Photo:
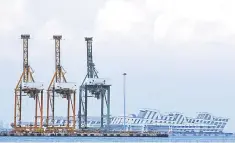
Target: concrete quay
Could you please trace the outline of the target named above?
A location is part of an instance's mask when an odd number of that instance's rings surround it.
[[[39,137],[41,136],[46,137],[44,136],[53,137],[168,137],[168,134],[150,133],[68,133],[70,134],[64,133],[1,133],[0,136],[18,136],[16,137],[23,136],[27,137],[25,136],[34,137],[32,136]]]

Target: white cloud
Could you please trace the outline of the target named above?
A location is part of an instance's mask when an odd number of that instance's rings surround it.
[[[157,18],[154,24],[154,31],[153,29],[154,35],[154,39],[160,41],[164,40],[166,43],[168,39],[170,43],[180,42],[184,42],[189,40],[192,38],[194,30],[193,31],[194,24],[193,22],[187,19],[181,19],[171,18],[171,16],[167,15],[161,15],[161,16]]]
[[[181,0],[177,1],[165,1],[165,4],[170,6],[159,10],[163,14],[155,20],[154,32],[155,38],[157,41],[159,37],[160,34],[162,39],[163,38],[170,41],[173,40],[185,41],[183,42],[195,41],[208,42],[220,40],[223,40],[229,36],[235,34],[234,27],[235,21],[233,20],[234,14],[232,14],[233,9],[230,5],[235,5],[234,1],[210,0],[203,1],[201,0],[197,1],[193,0],[189,1],[185,0]],[[147,3],[152,10],[156,4],[157,6],[157,1],[148,0]]]
[[[0,53],[0,60],[2,60],[13,61],[18,60],[19,56],[18,56],[20,51],[21,51],[16,45],[22,43],[19,41],[20,37],[19,33],[17,33],[19,29],[21,26],[26,24],[27,23],[25,9],[24,11],[25,0],[10,0],[12,1],[6,0],[1,0],[0,3],[0,36],[2,40],[2,45],[0,48],[1,52]],[[10,35],[14,33],[14,36]]]
[[[51,38],[52,40],[52,37],[54,34],[59,35],[63,34],[65,32],[64,28],[59,21],[55,19],[52,19],[46,22],[45,23],[36,33],[38,35],[35,35],[39,38],[43,38],[46,39],[43,37]]]
[[[40,1],[18,0],[2,0],[0,3],[0,36],[2,43],[0,57],[0,62],[5,63],[5,65],[1,79],[5,82],[1,85],[4,95],[12,95],[12,88],[19,77],[22,66],[22,40],[19,38],[21,33],[27,33],[31,34],[29,46],[29,56],[30,64],[34,69],[36,74],[35,77],[37,81],[42,81],[48,84],[54,71],[54,42],[52,39],[53,34],[62,34],[65,40],[61,42],[62,49],[61,50],[62,64],[68,72],[68,80],[75,81],[79,83],[83,80],[86,70],[86,52],[84,36],[94,36],[94,59],[101,76],[111,78],[114,82],[112,88],[112,109],[112,115],[117,115],[123,109],[117,108],[122,101],[120,97],[121,93],[122,82],[121,73],[124,71],[128,73],[128,95],[129,101],[137,97],[136,104],[128,105],[128,112],[134,109],[146,106],[150,106],[154,108],[161,108],[164,110],[171,110],[175,107],[182,112],[187,109],[187,112],[193,112],[196,110],[206,110],[210,109],[222,116],[226,114],[230,116],[228,111],[232,105],[231,99],[223,97],[233,97],[233,80],[234,68],[231,66],[234,61],[234,47],[230,44],[235,40],[230,37],[235,33],[234,10],[234,0],[115,0],[99,0],[94,2],[94,0],[65,2],[60,0],[49,2],[44,0]],[[166,103],[169,98],[186,99],[193,96],[198,99],[190,100],[186,105],[179,102]],[[227,103],[223,108],[219,108],[217,103]],[[223,42],[219,44],[204,44],[209,41],[210,42]],[[145,83],[152,83],[147,86],[141,85],[138,81]],[[209,99],[214,99],[215,95],[217,99],[212,103]],[[12,96],[7,96],[9,103]],[[197,104],[203,102],[199,109]],[[11,106],[5,105],[8,111]],[[211,102],[210,106],[209,108],[207,102]],[[207,98],[201,102],[201,98]],[[190,108],[184,108],[191,104]],[[13,115],[10,113],[7,118]],[[58,2],[53,6],[53,2]],[[99,40],[104,38],[104,42]],[[13,76],[4,76],[8,74]],[[158,100],[159,104],[155,104]],[[8,121],[12,121],[11,117]],[[93,31],[93,24],[95,31]],[[138,88],[143,90],[136,90]]]
[[[235,11],[233,7],[235,6],[235,2],[232,0],[179,0],[145,0],[144,3],[139,4],[139,1],[133,0],[126,1],[124,0],[110,0],[106,2],[105,7],[98,12],[96,29],[100,36],[106,37],[113,33],[118,36],[135,36],[142,28],[136,28],[136,25],[140,24],[144,27],[148,23],[152,22],[150,23],[154,26],[150,28],[153,29],[151,34],[157,42],[162,41],[170,41],[174,43],[179,41],[179,43],[193,41],[209,42],[218,40],[222,41],[235,33],[235,21],[233,17],[235,16]],[[155,21],[150,20],[155,17]]]
[[[135,3],[131,1],[119,0],[109,0],[111,1],[107,1],[105,5],[98,13],[97,19],[96,23],[97,29],[96,29],[98,33],[104,36],[106,34],[111,34],[115,33],[123,35],[129,35],[128,33],[130,32],[134,25],[142,22],[145,21],[146,18],[145,13],[144,14],[141,10],[140,11],[141,7]]]
[[[188,18],[196,20],[211,21],[216,20],[222,16],[224,14],[222,13],[221,12],[222,8],[222,4],[226,4],[232,2],[230,1],[223,2],[222,0],[176,0],[178,1],[172,0],[146,0],[146,6],[149,10],[151,12],[156,12],[168,14],[172,16],[172,18],[177,18],[175,19],[182,18]]]
[[[62,22],[56,19],[50,19],[43,25],[38,29],[36,30],[34,35],[32,36],[35,37],[35,38],[33,42],[37,43],[41,43],[39,47],[39,45],[35,45],[35,50],[31,52],[31,55],[34,57],[41,57],[42,55],[45,57],[51,57],[52,54],[53,56],[55,55],[51,53],[54,53],[54,42],[53,35],[62,35],[62,40],[67,39],[71,39],[71,35],[70,31],[67,30],[71,27],[68,27],[64,26]],[[65,42],[63,40],[61,43],[62,48],[63,47]]]
[[[20,26],[25,22],[24,19],[24,0],[10,0],[12,1],[6,0],[4,0],[0,2],[0,27],[1,35],[4,34],[8,34],[6,33],[12,30],[15,29]]]

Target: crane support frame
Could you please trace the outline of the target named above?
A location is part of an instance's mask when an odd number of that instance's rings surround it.
[[[47,130],[53,132],[57,131],[58,127],[56,126],[55,125],[55,99],[56,95],[60,95],[61,96],[67,100],[67,124],[64,126],[60,127],[60,129],[64,129],[68,131],[72,131],[75,130],[76,118],[75,119],[76,115],[76,89],[66,88],[60,88],[56,87],[56,84],[59,83],[68,83],[66,78],[65,75],[66,72],[65,71],[61,65],[60,60],[61,62],[61,58],[60,53],[61,52],[60,47],[60,40],[62,39],[62,35],[54,35],[53,38],[55,41],[55,71],[48,88],[47,91],[47,107],[46,124]],[[49,121],[51,118],[52,122],[50,125]],[[70,122],[72,119],[72,124],[70,127]]]
[[[100,115],[101,121],[100,128],[108,130],[109,129],[110,121],[110,90],[111,84],[95,84],[97,83],[92,84],[88,84],[87,85],[86,80],[93,79],[93,80],[98,79],[99,81],[98,71],[96,70],[92,55],[92,45],[93,37],[85,37],[86,44],[87,48],[87,73],[80,87],[79,88],[79,98],[78,125],[79,129],[87,128],[88,105],[88,97],[93,98],[100,100],[101,109],[100,110]],[[106,116],[104,111],[104,109],[106,106]],[[106,125],[104,125],[105,121],[103,120],[106,120]]]
[[[30,39],[30,35],[28,34],[22,34],[21,37],[22,40],[23,38],[23,71],[20,77],[14,91],[15,91],[14,113],[14,122],[12,126],[16,132],[21,132],[27,130],[34,131],[38,131],[42,129],[43,125],[43,90],[44,89],[30,86],[25,86],[25,84],[30,83],[35,83],[33,75],[33,71],[29,64],[28,59],[28,39]],[[33,127],[29,126],[25,125],[27,126],[22,127],[21,123],[22,121],[22,100],[24,100],[23,96],[26,96],[35,100],[35,118]],[[38,121],[39,119],[39,123]]]

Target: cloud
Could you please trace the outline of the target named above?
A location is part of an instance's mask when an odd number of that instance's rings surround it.
[[[224,116],[232,116],[229,112],[225,112],[232,104],[229,99],[224,97],[232,96],[234,93],[231,88],[233,84],[231,81],[234,77],[233,71],[235,70],[231,63],[235,60],[233,54],[235,51],[234,47],[235,31],[234,11],[235,1],[229,0],[133,0],[107,0],[103,7],[97,12],[95,28],[96,36],[96,40],[105,52],[104,55],[108,55],[110,60],[106,61],[114,65],[112,69],[116,68],[116,70],[112,70],[113,77],[118,77],[122,71],[128,72],[128,89],[131,94],[127,94],[130,102],[138,96],[138,101],[136,100],[136,105],[128,106],[129,112],[134,108],[140,108],[139,106],[155,108],[172,111],[177,110],[190,113],[201,110],[202,111],[214,112],[219,115]],[[187,103],[181,104],[183,102],[180,101],[168,103],[171,98],[180,99],[190,99]],[[222,109],[217,107],[218,103],[228,103]],[[146,87],[137,82],[148,83]],[[204,106],[197,107],[198,103]],[[115,93],[121,92],[116,89]],[[122,99],[117,99],[114,101],[119,101]],[[142,89],[137,91],[138,87]]]
[[[165,1],[165,5],[168,5],[170,2],[169,6],[155,11],[156,12],[161,12],[161,15],[156,19],[154,29],[155,40],[159,40],[161,38],[171,41],[171,40],[175,41],[184,42],[194,41],[201,42],[211,42],[220,41],[224,40],[235,33],[234,28],[235,21],[233,19],[234,14],[230,14],[234,11],[231,5],[235,5],[234,1],[226,1],[218,0],[214,1],[210,0],[202,1],[193,1],[180,0],[178,1]],[[147,3],[152,10],[156,4],[157,6],[157,1],[148,0]]]
[[[168,41],[172,43],[186,41],[190,40],[192,38],[194,30],[193,29],[194,23],[191,21],[187,19],[179,19],[171,18],[170,15],[161,15],[155,20],[153,33],[154,37],[155,40],[162,41],[162,40],[166,42]]]
[[[130,33],[134,26],[137,24],[141,23],[146,20],[146,18],[145,13],[144,13],[140,10],[142,7],[136,3],[132,1],[118,0],[111,0],[106,2],[103,8],[99,10],[96,21],[96,29],[99,34],[102,34],[99,36],[105,36],[105,34],[112,34],[129,35],[133,35]]]
[[[110,36],[113,32],[117,36],[134,37],[140,34],[135,34],[140,32],[147,25],[153,30],[148,32],[150,33],[156,42],[163,42],[169,41],[172,43],[182,43],[191,41],[202,42],[209,42],[222,41],[231,36],[235,35],[235,23],[234,16],[235,10],[232,8],[235,6],[235,2],[231,0],[205,0],[207,1],[199,0],[180,0],[176,1],[172,0],[146,0],[141,2],[133,0],[125,1],[127,0],[109,0],[101,10],[98,13],[96,21],[97,22],[96,31],[104,37]],[[139,24],[142,26],[137,27],[135,26]]]
[[[59,20],[53,19],[49,19],[51,20],[46,21],[44,25],[36,32],[37,34],[36,36],[39,38],[45,37],[52,38],[53,35],[55,34],[60,35],[65,32],[64,29],[64,28],[65,27],[61,26],[61,22],[57,21]]]
[[[234,35],[235,31],[234,12],[235,1],[231,0],[130,0],[96,0],[78,1],[74,0],[67,2],[60,0],[47,1],[43,0],[39,1],[17,0],[7,1],[5,0],[0,2],[0,32],[1,46],[0,61],[4,68],[0,74],[3,81],[1,85],[2,89],[4,95],[10,95],[5,97],[4,101],[12,102],[13,97],[12,90],[21,72],[22,66],[22,41],[20,38],[20,33],[30,33],[32,38],[29,42],[29,56],[30,64],[35,71],[35,79],[49,84],[52,75],[54,71],[54,42],[52,39],[53,34],[62,34],[65,40],[61,41],[61,52],[62,64],[67,72],[68,81],[75,81],[80,84],[84,77],[86,70],[86,47],[84,39],[85,36],[94,36],[93,48],[94,60],[101,77],[108,77],[113,81],[112,92],[112,114],[117,115],[122,112],[122,108],[118,108],[122,102],[122,75],[123,71],[128,72],[127,83],[127,101],[129,101],[128,112],[143,107],[157,108],[166,111],[178,110],[182,112],[192,112],[200,110],[212,111],[221,116],[230,116],[228,111],[233,104],[231,98],[234,96],[233,85],[235,69],[232,65],[234,62]],[[181,104],[184,100],[175,102],[175,100],[168,101],[170,99],[190,99],[187,103]],[[94,112],[99,113],[96,109],[96,106],[91,106],[89,114]],[[13,114],[3,116],[11,122]],[[7,103],[4,109],[13,111]],[[218,107],[218,104],[226,103],[226,106]],[[135,104],[131,104],[132,99],[136,99]],[[202,106],[198,107],[199,102]]]
[[[0,27],[1,35],[9,34],[8,33],[8,32],[13,30],[22,25],[25,23],[24,18],[25,18],[24,11],[24,5],[25,1],[23,0],[12,0],[10,1],[6,0],[2,0],[5,2],[1,2],[0,9]]]
[[[1,50],[0,55],[0,61],[6,61],[10,62],[19,60],[20,54],[22,51],[20,47],[20,44],[22,44],[20,37],[20,34],[25,34],[23,33],[29,30],[27,30],[22,33],[20,32],[23,28],[21,27],[26,27],[29,25],[30,21],[28,16],[25,10],[25,6],[27,2],[27,0],[12,0],[10,1],[6,0],[2,0],[0,3],[0,31],[1,45],[2,45],[0,49]]]

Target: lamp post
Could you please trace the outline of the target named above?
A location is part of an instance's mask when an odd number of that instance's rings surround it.
[[[123,88],[124,102],[124,131],[126,131],[126,125],[125,120],[126,122],[125,118],[126,120],[126,96],[125,98],[126,94],[125,92],[126,88],[125,85],[126,87],[126,75],[128,74],[124,73],[123,74]]]

